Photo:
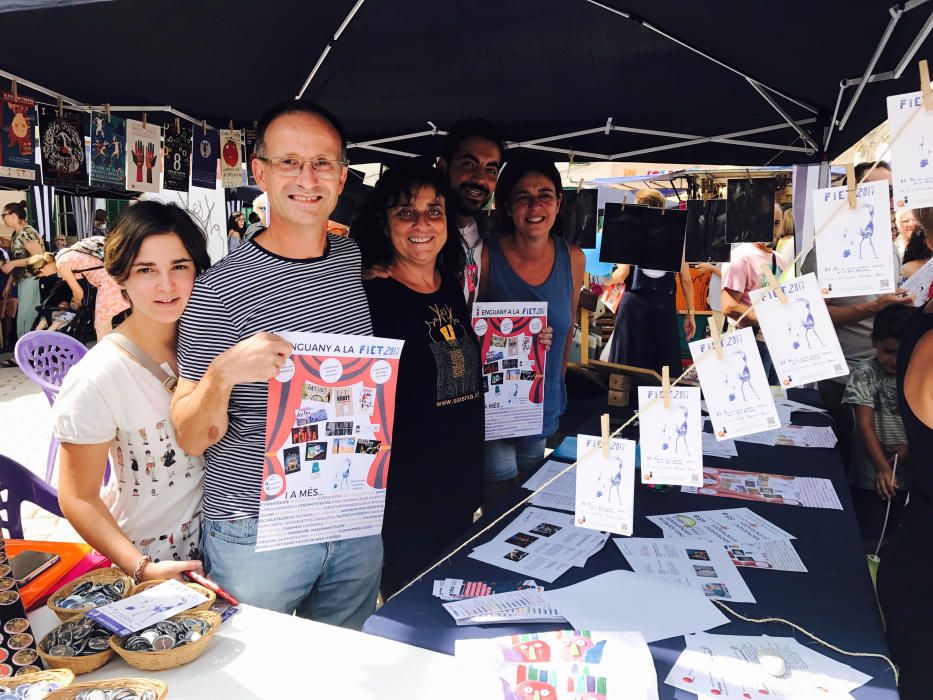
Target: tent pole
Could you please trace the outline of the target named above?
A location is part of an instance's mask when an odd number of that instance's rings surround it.
[[[933,10],[930,14],[917,36],[908,48],[903,57],[894,70],[894,78],[900,78],[908,65],[913,59],[922,44],[933,29]]]
[[[366,0],[358,0],[339,26],[332,39],[328,41],[312,70],[304,82],[294,99],[301,99],[335,43],[340,37],[365,1]]]
[[[363,148],[369,150],[395,155],[413,158],[418,157],[417,154],[373,145],[365,146],[358,144],[348,144],[348,149],[353,148]]]
[[[848,105],[838,126],[839,131],[843,130],[874,69],[896,25],[903,13],[903,10],[896,6],[890,9],[891,17],[886,27],[871,59],[851,100]]]
[[[761,85],[751,79],[747,79],[749,83],[761,96],[798,134],[801,138],[815,150],[818,150],[818,146],[813,140],[808,133],[803,130],[794,120]]]
[[[25,86],[34,90],[59,99],[66,103],[73,105],[80,105],[81,103],[60,93],[54,91],[22,78],[6,71],[0,69],[0,76],[4,77],[11,80],[15,80],[20,86]]]
[[[356,147],[357,148],[363,148],[384,143],[388,143],[396,141],[405,140],[426,136],[441,135],[446,135],[447,132],[439,130],[427,130],[429,131],[416,132],[402,135],[371,140],[363,142],[353,143],[348,144],[348,148]]]

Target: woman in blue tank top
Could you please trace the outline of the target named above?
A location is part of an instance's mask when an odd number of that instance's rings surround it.
[[[542,433],[534,436],[489,441],[485,443],[486,506],[506,491],[516,476],[537,466],[543,457],[546,439],[557,430],[559,419],[566,405],[565,369],[585,266],[585,258],[579,247],[551,235],[561,204],[562,192],[560,176],[552,162],[541,158],[522,158],[508,163],[499,179],[496,191],[496,208],[503,214],[504,230],[500,238],[487,240],[482,256],[479,301],[546,301],[548,305],[548,324],[553,330],[553,341],[545,362]]]

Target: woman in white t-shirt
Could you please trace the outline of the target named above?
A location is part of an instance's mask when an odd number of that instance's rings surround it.
[[[189,299],[196,275],[210,265],[204,234],[185,211],[174,206],[147,200],[127,209],[115,223],[106,243],[104,265],[131,304],[131,314],[114,333],[101,340],[67,375],[53,409],[55,435],[61,444],[59,498],[62,510],[77,532],[90,544],[137,581],[179,577],[184,570],[202,571],[198,550],[203,471],[202,458],[186,455],[178,445],[169,417],[172,394],[163,381],[177,373],[176,352],[177,323]],[[100,490],[109,451],[115,470],[106,486]]]

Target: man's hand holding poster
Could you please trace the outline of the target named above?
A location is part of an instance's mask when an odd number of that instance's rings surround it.
[[[540,434],[543,426],[543,406],[546,350],[540,341],[540,333],[547,325],[547,302],[476,302],[473,308],[473,328],[479,341],[483,366],[483,383],[485,410],[485,440],[491,440]]]
[[[371,535],[381,532],[389,465],[398,367],[403,341],[360,336],[305,333],[281,333],[282,338],[292,343],[293,353],[278,376],[269,381],[263,485],[261,496],[256,552]]]

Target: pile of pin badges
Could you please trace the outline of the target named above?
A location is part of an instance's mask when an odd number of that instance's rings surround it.
[[[0,684],[0,700],[43,700],[54,691],[62,687],[57,681],[37,681],[35,682],[22,684],[13,688]]]
[[[38,664],[38,655],[35,649],[35,642],[16,583],[12,576],[12,571],[7,559],[4,540],[0,539],[0,621],[2,628],[0,635],[0,678],[40,671]]]
[[[151,688],[140,692],[132,688],[119,688],[113,689],[93,688],[89,688],[79,691],[75,696],[75,700],[156,700],[157,696],[155,692]],[[1,695],[0,700],[5,700]]]
[[[110,583],[95,583],[91,581],[85,581],[77,586],[66,596],[53,599],[54,605],[67,610],[78,610],[90,607],[95,608],[121,600],[126,592],[126,584],[119,579]]]
[[[165,651],[183,646],[201,639],[211,628],[210,623],[201,619],[190,617],[177,620],[165,620],[128,636],[122,640],[121,646],[128,651],[138,652]]]
[[[109,639],[113,633],[88,618],[84,617],[76,621],[64,622],[50,632],[41,640],[40,647],[44,653],[54,657],[80,657],[94,655],[109,649]]]

